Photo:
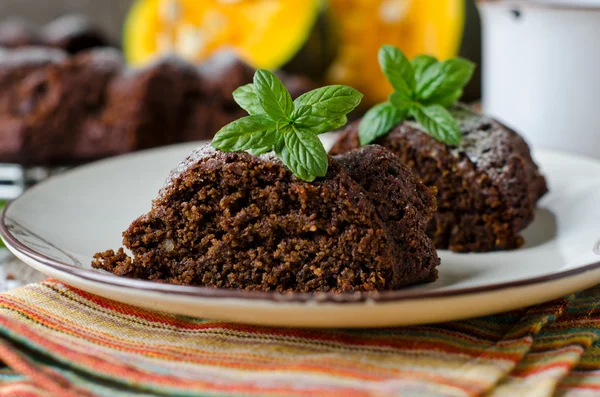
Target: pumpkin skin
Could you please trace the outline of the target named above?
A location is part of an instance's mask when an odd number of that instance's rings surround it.
[[[465,12],[465,0],[146,0],[137,0],[130,13],[125,26],[124,48],[127,60],[134,64],[143,64],[157,55],[174,52],[191,61],[201,62],[220,49],[234,50],[244,61],[256,68],[279,69],[308,76],[324,84],[344,84],[352,86],[364,94],[363,107],[386,100],[392,90],[378,66],[377,52],[382,44],[391,44],[400,48],[410,57],[425,53],[444,59],[457,55],[461,44]]]
[[[390,44],[399,48],[410,58],[423,53],[433,55],[441,59],[453,57],[458,53],[462,37],[465,4],[463,0],[330,0],[333,12],[339,19],[341,35],[341,46],[336,60],[330,68],[327,75],[327,83],[351,85],[363,93],[370,104],[385,101],[392,90],[380,69],[377,54],[382,44]]]
[[[321,0],[244,0],[240,1],[206,0],[137,0],[127,18],[124,30],[124,48],[126,59],[133,64],[143,64],[158,55],[173,52],[189,60],[199,62],[208,58],[220,49],[234,50],[244,61],[257,68],[276,69],[291,59],[307,40],[321,10]]]

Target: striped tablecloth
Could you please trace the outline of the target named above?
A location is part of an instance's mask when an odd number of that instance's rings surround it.
[[[0,359],[6,366],[0,370],[0,396],[322,396],[575,396],[600,395],[600,337],[599,287],[539,306],[494,316],[438,325],[368,330],[315,330],[257,327],[170,315],[141,309],[110,301],[72,288],[53,280],[45,280],[0,295]]]

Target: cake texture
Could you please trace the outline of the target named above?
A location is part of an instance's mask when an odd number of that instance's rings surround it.
[[[171,174],[149,212],[134,221],[124,233],[124,244],[134,256],[128,256],[123,249],[96,254],[93,267],[110,271],[117,275],[177,284],[260,291],[299,292],[327,291],[334,292],[389,290],[436,279],[439,261],[433,243],[425,234],[426,224],[435,211],[435,196],[395,156],[381,147],[369,146],[343,156],[331,157],[327,176],[310,183],[298,179],[273,155],[254,156],[245,152],[227,153],[206,146],[196,150]]]
[[[128,68],[123,62],[121,53],[114,49],[106,48],[84,51],[72,56],[63,50],[44,47],[28,47],[0,51],[0,158],[0,162],[13,162],[25,165],[64,165],[77,164],[142,149],[182,142],[211,139],[220,128],[246,114],[234,102],[232,92],[237,86],[252,82],[254,70],[229,54],[220,54],[199,67],[176,57],[163,57],[141,68]],[[295,90],[290,93],[295,97],[313,88],[312,82],[294,78]]]
[[[457,120],[463,136],[459,147],[449,146],[436,140],[426,133],[419,124],[409,121],[399,124],[387,135],[375,141],[390,150],[419,176],[427,186],[436,188],[438,210],[428,225],[427,233],[434,241],[437,248],[461,252],[480,252],[519,248],[523,243],[523,239],[518,233],[534,220],[536,203],[547,191],[546,182],[532,158],[527,143],[514,131],[494,120],[477,113],[465,106],[458,105],[451,110]],[[359,147],[358,123],[354,123],[345,130],[331,151],[332,154],[342,154]]]

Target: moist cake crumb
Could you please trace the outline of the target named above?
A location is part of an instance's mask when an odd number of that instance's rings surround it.
[[[434,241],[437,248],[461,252],[480,252],[519,248],[524,242],[519,232],[533,221],[537,202],[548,190],[545,179],[540,173],[530,154],[530,150],[526,142],[514,131],[494,120],[478,113],[465,106],[459,105],[451,110],[459,124],[463,137],[458,147],[452,147],[438,141],[425,132],[418,123],[411,121],[402,122],[388,134],[374,142],[392,151],[420,177],[426,185],[437,189],[438,210],[429,223],[428,234]],[[330,154],[342,154],[359,147],[358,122],[348,126],[332,149]]]
[[[328,291],[335,292],[391,290],[436,279],[439,260],[432,241],[425,234],[426,225],[436,209],[434,193],[391,153],[379,146],[369,146],[343,156],[331,157],[327,176],[310,183],[298,179],[274,156],[257,157],[247,153],[225,153],[205,145],[195,151],[173,171],[148,212],[133,222],[124,233],[124,245],[133,253],[131,258],[123,249],[96,254],[92,267],[107,270],[117,275],[177,284],[261,291],[298,292]]]

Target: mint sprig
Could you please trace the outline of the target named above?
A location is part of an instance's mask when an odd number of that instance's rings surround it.
[[[293,101],[287,89],[275,75],[265,70],[256,70],[253,83],[239,87],[233,94],[235,101],[250,114],[223,127],[213,138],[212,146],[226,152],[249,150],[256,155],[272,152],[300,179],[310,182],[326,175],[328,167],[328,157],[318,135],[341,127],[347,123],[347,115],[359,105],[363,95],[351,87],[340,85],[326,86],[304,94]]]
[[[359,138],[361,145],[369,144],[388,133],[397,124],[409,118],[416,120],[428,133],[441,142],[451,145],[459,145],[461,138],[461,132],[455,119],[447,109],[462,97],[463,89],[472,77],[475,68],[475,64],[465,59],[458,57],[441,62],[434,57],[427,55],[419,55],[411,61],[398,49],[389,45],[383,45],[379,52],[379,63],[384,74],[394,89],[387,102],[375,106],[366,113],[359,125]]]

